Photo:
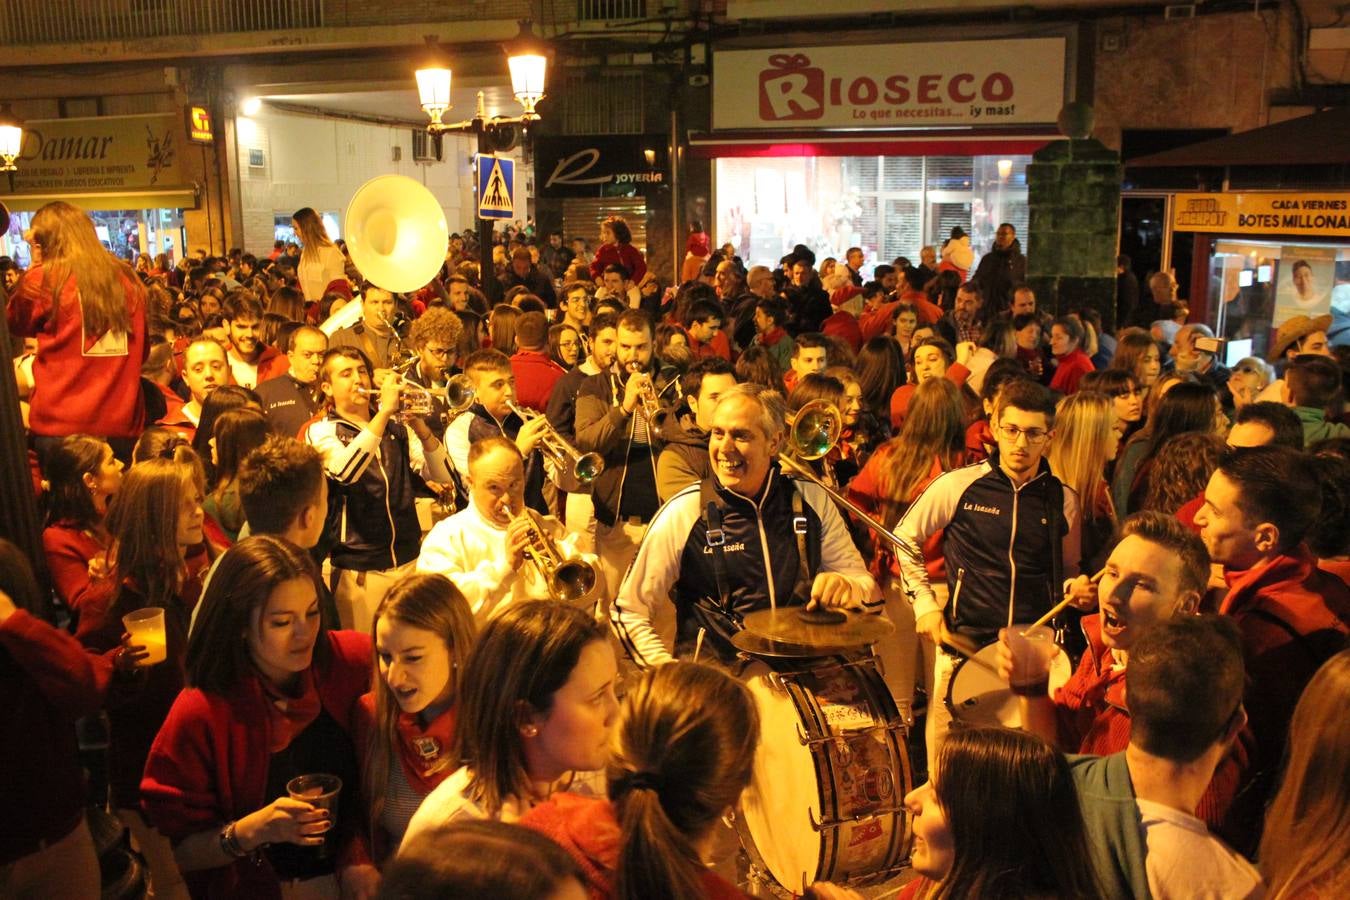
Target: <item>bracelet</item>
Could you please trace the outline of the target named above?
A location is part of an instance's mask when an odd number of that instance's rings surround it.
[[[237,859],[241,859],[250,855],[241,845],[236,832],[237,821],[231,821],[222,830],[219,835],[219,840],[222,851],[228,856]]]

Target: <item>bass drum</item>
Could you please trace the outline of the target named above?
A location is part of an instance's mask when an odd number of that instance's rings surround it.
[[[995,667],[997,643],[985,646],[973,656],[960,661],[953,670],[947,689],[945,702],[954,720],[968,726],[1002,726],[1012,728],[1022,728],[1019,699],[1012,693],[1007,682],[1000,678]],[[1068,681],[1072,673],[1067,655],[1061,649],[1051,660],[1048,691],[1050,696]]]
[[[788,891],[799,894],[815,881],[860,885],[891,879],[907,863],[911,839],[909,817],[902,802],[912,787],[906,728],[871,656],[754,661],[743,673],[758,708],[762,732],[751,783],[743,795],[736,826],[752,864]]]

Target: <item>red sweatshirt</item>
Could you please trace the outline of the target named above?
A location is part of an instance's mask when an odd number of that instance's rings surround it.
[[[37,336],[38,350],[34,366],[34,388],[30,401],[30,429],[34,435],[60,437],[81,433],[104,437],[135,438],[144,428],[140,383],[140,370],[147,353],[145,295],[142,287],[124,279],[123,284],[131,314],[131,329],[126,335],[90,335],[85,332],[75,279],[70,277],[60,291],[59,302],[43,283],[45,267],[40,263],[27,271],[10,297],[7,313],[8,328],[17,336]]]
[[[97,712],[113,669],[109,658],[89,656],[74,638],[21,610],[12,614],[0,627],[0,743],[0,867],[40,849],[39,842],[51,842],[67,835],[81,821],[86,797],[84,773],[78,757],[74,720]]]
[[[1057,358],[1058,364],[1049,385],[1050,389],[1066,395],[1075,393],[1083,376],[1095,370],[1090,358],[1080,349],[1075,350]]]
[[[622,264],[628,271],[631,282],[636,286],[647,272],[647,266],[641,252],[630,244],[605,243],[599,246],[590,265],[589,271],[593,280],[599,280],[602,276],[604,269],[611,264]]]
[[[910,404],[918,384],[908,383],[900,386],[893,394],[890,403],[890,413],[893,433],[899,433],[903,425]],[[947,368],[945,377],[959,388],[963,386],[971,374],[969,369],[961,363],[953,363]]]
[[[150,751],[141,784],[142,806],[151,823],[175,843],[193,834],[217,828],[266,806],[270,717],[264,705],[268,702],[258,679],[251,675],[226,696],[188,687],[178,695]],[[327,633],[333,656],[317,677],[317,687],[323,707],[343,729],[352,732],[355,702],[370,687],[371,638],[359,632],[339,631]],[[247,857],[229,866],[184,874],[194,898],[280,898],[280,889],[271,867]],[[363,837],[356,837],[341,848],[339,867],[370,862],[369,846]]]

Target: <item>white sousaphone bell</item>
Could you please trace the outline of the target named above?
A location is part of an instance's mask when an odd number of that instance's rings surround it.
[[[354,264],[368,282],[391,292],[400,293],[416,291],[432,280],[444,263],[449,235],[445,214],[434,194],[421,183],[403,175],[382,175],[365,182],[355,193],[346,211],[345,230],[348,249]]]

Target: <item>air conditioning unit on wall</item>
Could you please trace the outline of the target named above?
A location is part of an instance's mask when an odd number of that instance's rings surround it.
[[[443,142],[440,136],[434,136],[421,129],[412,129],[412,155],[414,161],[427,163],[443,161]]]

